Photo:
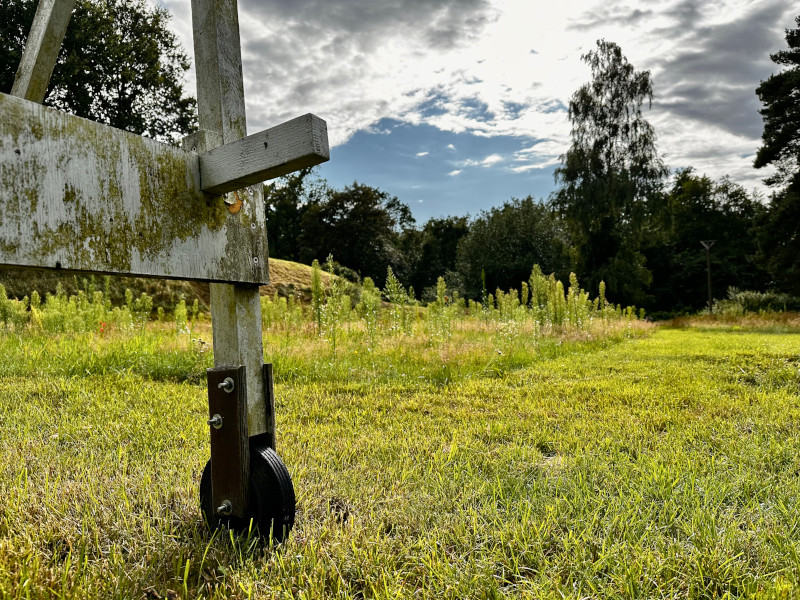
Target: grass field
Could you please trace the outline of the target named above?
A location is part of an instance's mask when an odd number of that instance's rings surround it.
[[[279,452],[292,473],[298,498],[297,524],[287,543],[275,548],[253,537],[209,533],[202,524],[197,498],[199,474],[209,454],[204,369],[211,365],[208,325],[199,324],[189,336],[156,324],[129,332],[54,334],[0,332],[0,598],[418,598],[795,597],[800,584],[800,338],[797,324],[757,322],[674,329],[624,325],[596,337],[586,333],[533,339],[526,330],[456,331],[446,340],[409,341],[401,335],[370,346],[343,339],[338,348],[278,331],[265,338],[267,359],[275,362]]]

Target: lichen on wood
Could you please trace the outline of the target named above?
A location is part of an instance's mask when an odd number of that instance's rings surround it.
[[[236,216],[227,211],[223,198],[200,191],[199,155],[0,93],[0,265],[53,268],[185,279],[253,283],[268,283],[264,209],[259,194],[242,194],[246,204]]]

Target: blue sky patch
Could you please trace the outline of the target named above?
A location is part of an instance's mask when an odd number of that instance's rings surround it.
[[[517,154],[535,141],[528,137],[497,136],[489,138],[465,133],[446,132],[429,125],[412,125],[384,118],[371,129],[382,133],[357,132],[346,144],[331,149],[331,161],[320,166],[320,175],[338,189],[357,181],[378,188],[396,196],[410,207],[419,225],[432,217],[470,215],[476,216],[482,209],[499,205],[513,197],[546,197],[554,188],[553,167],[516,172],[511,169],[520,165]]]

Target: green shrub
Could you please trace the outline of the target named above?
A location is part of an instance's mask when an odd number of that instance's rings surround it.
[[[718,301],[714,305],[714,312],[732,316],[740,316],[749,313],[800,311],[800,298],[781,293],[740,290],[732,286],[727,293],[727,299]]]

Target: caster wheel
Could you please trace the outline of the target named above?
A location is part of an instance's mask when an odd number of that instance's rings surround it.
[[[248,531],[251,522],[261,535],[270,536],[277,542],[282,542],[288,535],[294,523],[296,503],[293,486],[289,472],[283,462],[271,448],[254,446],[250,450],[250,475],[247,513],[244,518],[222,515],[216,512],[213,505],[211,471],[211,461],[207,463],[203,471],[200,483],[200,500],[202,513],[211,528],[225,527],[238,532]]]

